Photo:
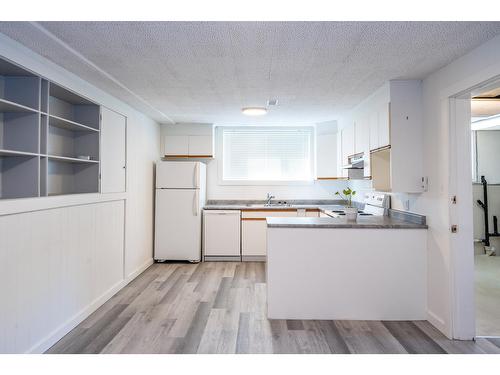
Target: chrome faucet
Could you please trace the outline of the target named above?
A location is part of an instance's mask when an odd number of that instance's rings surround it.
[[[271,205],[271,200],[275,198],[277,198],[271,194],[273,193],[269,193],[268,191],[267,195],[266,204],[264,205],[269,206]]]

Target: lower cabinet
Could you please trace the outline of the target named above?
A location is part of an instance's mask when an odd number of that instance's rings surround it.
[[[289,209],[268,210],[205,210],[203,220],[203,257],[205,261],[216,260],[249,260],[264,261],[267,254],[267,223],[266,218],[271,217],[320,217],[320,211],[317,209]]]
[[[264,219],[242,220],[242,256],[266,256],[267,238],[266,234],[267,230],[267,224],[265,218]]]
[[[243,260],[264,260],[267,253],[267,226],[266,217],[297,217],[297,210],[293,209],[288,211],[282,210],[256,211],[257,210],[242,211],[241,218],[241,229],[242,233],[241,250]]]

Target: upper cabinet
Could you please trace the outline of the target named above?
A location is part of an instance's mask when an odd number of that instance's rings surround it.
[[[352,123],[345,127],[341,130],[342,148],[342,158],[341,162],[342,166],[348,165],[348,157],[355,154],[355,127],[354,123]]]
[[[181,155],[186,156],[189,154],[189,137],[181,135],[178,136],[174,135],[169,135],[164,137],[164,156],[177,156]]]
[[[211,124],[178,124],[174,125],[164,125],[163,132],[164,133],[163,140],[163,156],[170,158],[212,158],[214,154],[213,139],[213,129]]]
[[[331,122],[317,123],[315,132],[316,136],[316,180],[333,180],[341,178],[340,170],[338,166],[340,160],[339,153],[339,142],[340,136],[337,132],[337,125],[336,121]]]
[[[421,80],[406,80],[402,81],[389,81],[389,102],[378,109],[378,147],[372,149],[371,157],[373,185],[375,189],[385,191],[415,193],[422,192],[423,167],[422,154],[422,101]]]
[[[381,191],[404,192],[413,193],[422,191],[422,120],[421,81],[415,80],[389,81],[364,101],[342,120],[340,151],[341,165],[347,164],[349,155],[363,153],[365,161],[364,170],[364,178],[371,178],[375,189]],[[347,177],[347,170],[338,171]]]
[[[369,115],[369,149],[374,150],[386,147],[391,145],[390,134],[390,103],[386,102],[373,109],[373,110]]]
[[[355,121],[355,138],[354,136],[355,144],[355,154],[364,153],[370,150],[370,128],[369,117],[365,115],[361,117]]]
[[[371,136],[370,127],[370,115],[365,114],[359,117],[355,122],[355,153],[358,154],[362,153],[364,158],[364,163],[363,178],[371,178],[370,156],[370,134]]]
[[[391,127],[390,114],[390,103],[384,104],[379,108],[378,113],[378,128],[377,126],[378,132],[378,148],[386,147],[391,145],[390,132]]]
[[[337,133],[332,133],[328,134],[318,134],[316,143],[317,179],[333,179],[339,176],[337,172]]]
[[[188,155],[194,157],[198,156],[199,157],[213,157],[213,139],[211,135],[192,135],[188,137]]]

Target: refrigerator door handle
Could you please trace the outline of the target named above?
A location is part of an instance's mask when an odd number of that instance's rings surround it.
[[[193,184],[194,182],[194,187],[197,188],[199,187],[199,163],[196,163],[195,166],[194,170],[194,174],[193,179],[194,179]]]
[[[194,216],[198,216],[199,206],[199,192],[197,189],[195,192],[193,206],[193,212]]]

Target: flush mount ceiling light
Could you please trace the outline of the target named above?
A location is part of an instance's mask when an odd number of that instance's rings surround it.
[[[251,116],[259,116],[267,114],[267,109],[263,107],[245,107],[247,108],[242,108],[242,112],[244,115]]]

